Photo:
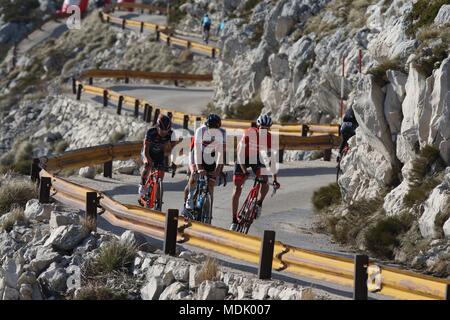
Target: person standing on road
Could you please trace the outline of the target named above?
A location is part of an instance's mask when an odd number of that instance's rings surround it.
[[[203,17],[201,21],[202,30],[203,36],[205,43],[208,43],[209,38],[209,34],[212,22],[207,12]]]

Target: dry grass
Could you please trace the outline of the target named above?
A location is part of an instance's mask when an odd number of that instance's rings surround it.
[[[419,0],[414,3],[411,11],[407,17],[407,19],[409,22],[409,26],[407,30],[407,34],[412,37],[414,37],[420,28],[427,26],[432,24],[439,11],[440,7],[445,4],[450,4],[450,0]]]
[[[0,216],[8,212],[12,209],[14,205],[19,207],[24,208],[27,202],[31,199],[38,197],[38,192],[37,188],[35,184],[29,180],[13,179],[8,179],[5,181],[3,181],[0,187]]]
[[[74,300],[126,300],[127,296],[126,292],[122,291],[115,290],[107,287],[101,286],[94,286],[90,285],[80,289],[80,290]]]
[[[370,74],[371,74],[375,77],[375,81],[382,85],[382,86],[388,81],[386,72],[389,70],[395,70],[400,71],[406,73],[402,63],[399,58],[395,58],[393,59],[384,59],[377,65],[371,68],[366,72]]]
[[[312,198],[312,202],[315,210],[319,211],[331,206],[339,204],[341,201],[341,194],[340,189],[337,183],[332,183],[327,186],[319,188],[318,190],[314,191]]]
[[[26,222],[26,220],[23,209],[19,207],[14,207],[10,212],[5,219],[3,219],[1,224],[0,225],[0,230],[4,230],[8,232],[10,232],[12,229],[15,223],[18,221]]]
[[[212,281],[217,280],[217,274],[219,270],[219,265],[217,259],[210,257],[208,257],[203,264],[198,276],[198,279],[200,283],[207,280],[211,280]]]

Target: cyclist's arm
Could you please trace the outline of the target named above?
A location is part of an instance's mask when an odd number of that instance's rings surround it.
[[[152,142],[146,139],[145,138],[144,145],[144,151],[145,159],[143,160],[149,164],[151,164],[153,161],[150,155],[150,144],[151,146]]]
[[[247,170],[245,166],[245,132],[238,145],[237,156],[238,163],[241,167],[243,173],[245,173]]]

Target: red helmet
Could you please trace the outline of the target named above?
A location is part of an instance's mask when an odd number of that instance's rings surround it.
[[[157,121],[156,126],[160,128],[162,130],[167,130],[171,129],[172,123],[171,119],[166,115],[160,115]]]

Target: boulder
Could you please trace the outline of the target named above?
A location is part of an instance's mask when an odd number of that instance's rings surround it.
[[[256,300],[263,300],[267,298],[269,290],[272,286],[270,283],[255,283],[255,284],[252,291],[252,298]]]
[[[52,263],[50,267],[38,277],[37,281],[38,280],[42,286],[43,290],[49,295],[53,295],[64,294],[67,288],[67,280],[68,276],[64,268],[58,267],[57,263]]]
[[[161,278],[157,277],[151,277],[146,284],[141,290],[141,298],[144,300],[158,300],[165,287]]]
[[[33,300],[33,289],[31,285],[25,283],[20,286],[19,295],[19,299],[22,300]]]
[[[46,247],[40,247],[37,251],[36,256],[30,263],[30,267],[36,274],[40,274],[42,270],[46,269],[51,263],[57,261],[61,259],[61,255],[51,249],[52,248]]]
[[[120,240],[123,242],[127,242],[137,247],[139,249],[138,250],[150,252],[155,252],[156,248],[150,245],[144,235],[140,233],[128,230],[127,229],[121,236]]]
[[[54,208],[55,207],[51,204],[40,204],[38,199],[30,199],[26,204],[26,206],[24,212],[25,217],[29,220],[33,220],[40,221],[49,220],[51,212]]]
[[[0,268],[0,278],[3,278],[6,286],[14,289],[18,289],[18,281],[20,269],[20,265],[18,265],[14,259],[7,257],[6,258]]]
[[[189,266],[181,265],[177,265],[179,266],[175,266],[172,271],[174,277],[176,281],[183,282],[188,282],[189,280]]]
[[[282,300],[314,300],[314,296],[313,292],[311,288],[305,288],[297,289],[291,288],[287,288],[285,289],[279,293],[279,299]]]
[[[179,282],[175,282],[166,288],[161,294],[159,298],[159,300],[175,300],[179,297],[176,296],[181,292],[186,291],[186,289],[187,289],[185,285]]]
[[[82,177],[90,179],[94,179],[96,175],[96,169],[93,167],[91,167],[87,166],[89,167],[84,167],[79,170],[79,175]]]
[[[435,18],[434,21],[435,24],[443,24],[450,23],[450,4],[445,4],[441,6],[438,13]]]
[[[61,226],[64,226],[74,224],[78,224],[80,223],[80,219],[79,215],[75,212],[64,212],[52,211],[50,215],[50,228],[53,230]]]
[[[153,266],[148,268],[147,275],[147,279],[154,277],[157,277],[162,278],[164,274],[165,266],[165,265],[157,263],[156,262]]]
[[[200,300],[224,300],[226,296],[228,291],[228,287],[224,282],[218,281],[212,281],[206,280],[201,283],[198,289],[198,293],[197,293],[199,301]]]
[[[61,226],[52,231],[51,235],[44,244],[44,246],[52,246],[55,250],[68,251],[73,250],[80,242],[86,238],[89,233],[85,227],[81,225],[69,225],[67,226]]]
[[[139,166],[133,159],[125,161],[119,161],[116,165],[115,163],[114,168],[116,168],[116,171],[120,173],[130,175],[134,173],[135,171],[139,171]]]

